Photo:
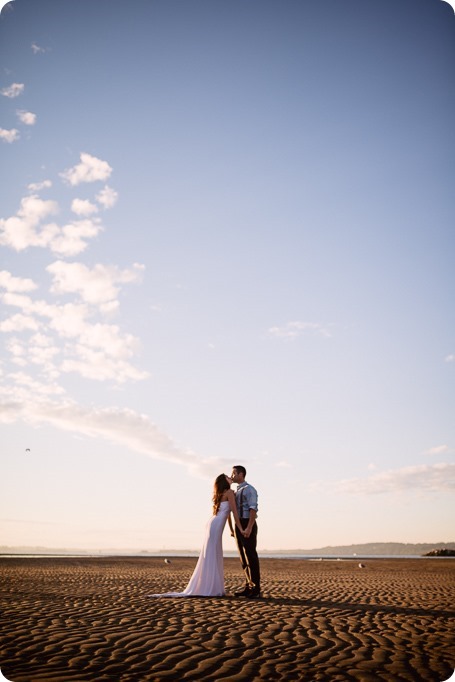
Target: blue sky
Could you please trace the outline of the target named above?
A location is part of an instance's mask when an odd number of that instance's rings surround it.
[[[371,541],[436,542],[453,540],[455,363],[454,286],[454,10],[443,0],[343,1],[131,0],[14,0],[2,10],[0,22],[0,150],[4,172],[0,193],[1,396],[2,544],[85,548],[198,549],[211,505],[211,484],[216,475],[241,462],[260,494],[259,543],[260,549],[306,548]],[[224,548],[235,549],[227,536]]]

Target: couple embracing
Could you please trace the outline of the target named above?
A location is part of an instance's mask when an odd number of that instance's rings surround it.
[[[225,593],[222,540],[222,535],[227,519],[231,532],[231,536],[235,536],[242,566],[245,576],[245,586],[234,595],[255,599],[260,597],[260,566],[256,548],[257,534],[256,518],[258,509],[257,490],[245,480],[246,470],[242,465],[235,465],[230,477],[222,473],[215,479],[213,497],[213,514],[207,523],[204,543],[195,569],[184,591],[150,595],[156,597],[224,596]],[[231,487],[232,482],[238,485],[235,494]]]

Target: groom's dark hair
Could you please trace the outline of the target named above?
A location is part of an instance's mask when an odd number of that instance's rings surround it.
[[[246,468],[241,465],[235,465],[233,468],[237,470],[239,473],[243,474],[244,479],[246,476]]]

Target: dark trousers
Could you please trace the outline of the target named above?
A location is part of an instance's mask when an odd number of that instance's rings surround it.
[[[236,526],[235,531],[236,540],[243,570],[245,574],[247,584],[260,590],[260,572],[258,555],[256,550],[257,538],[257,524],[254,523],[250,536],[247,538],[242,535]],[[241,518],[240,521],[244,530],[248,524],[248,519]]]

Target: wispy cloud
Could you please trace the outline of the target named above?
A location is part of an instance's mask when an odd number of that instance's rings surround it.
[[[0,405],[0,414],[9,415],[9,420],[5,418],[5,422],[12,422],[17,420],[14,416],[16,406],[26,406],[32,394],[36,403],[46,400],[55,396],[63,396],[65,392],[63,388],[55,382],[49,381],[42,381],[35,379],[25,372],[19,372],[9,375],[9,378],[14,381],[14,386],[5,383],[0,389],[0,394],[8,399],[6,403]]]
[[[72,402],[55,403],[49,400],[19,403],[11,401],[0,406],[0,422],[9,423],[22,420],[30,424],[49,424],[59,429],[95,438],[102,438],[116,444],[120,444],[134,451],[162,460],[185,466],[192,475],[204,478],[212,478],[213,474],[223,470],[226,465],[225,461],[215,458],[203,458],[191,451],[180,448],[145,415],[126,409],[109,408],[97,409],[86,408]]]
[[[121,356],[130,357],[134,355],[137,341],[134,337],[121,337],[118,327],[104,325],[89,329],[91,333],[81,344],[73,345],[74,357],[64,360],[59,369],[64,373],[75,373],[87,379],[101,382],[112,381],[121,384],[130,381],[139,381],[148,377],[148,373],[137,368]],[[99,340],[106,340],[106,345],[99,346]]]
[[[39,521],[32,519],[19,519],[1,518],[0,523],[5,524],[17,524],[36,525],[43,526],[52,525],[63,525],[62,522],[56,521]]]
[[[31,44],[31,48],[34,54],[43,54],[49,51],[49,48],[44,48],[38,45],[38,44],[34,42]]]
[[[455,489],[455,464],[447,463],[439,463],[431,465],[417,465],[384,471],[365,478],[343,479],[335,482],[317,481],[308,487],[314,492],[326,492],[344,494],[356,494],[363,495],[413,491],[430,492],[448,492]]]
[[[11,129],[7,130],[7,129],[0,128],[0,139],[10,144],[18,140],[20,137],[19,131],[16,129]]]
[[[48,189],[52,187],[52,181],[48,180],[44,180],[44,181],[37,183],[32,183],[27,186],[27,189],[35,193],[40,191],[43,189]]]
[[[110,177],[112,169],[108,163],[93,156],[87,153],[81,153],[80,158],[80,163],[60,174],[64,181],[72,186],[76,186],[82,183],[89,183],[99,181],[104,181]]]
[[[310,334],[329,338],[331,334],[326,326],[319,323],[296,321],[291,321],[284,325],[280,326],[275,326],[268,329],[268,335],[274,337],[286,339],[290,340],[294,340],[299,337]]]
[[[31,126],[35,125],[37,117],[34,113],[23,110],[18,110],[16,113],[21,123],[25,124],[23,125]]]
[[[277,468],[281,468],[286,469],[291,468],[291,464],[286,461],[282,460],[275,463],[274,466]]]
[[[449,447],[449,446],[445,444],[443,445],[435,446],[425,451],[423,454],[431,456],[437,456],[441,455],[450,454],[454,452],[454,449]]]
[[[0,94],[11,99],[15,98],[21,95],[25,89],[25,85],[20,83],[14,83],[0,90]]]
[[[450,354],[445,357],[445,362],[455,362],[455,354]]]
[[[61,352],[51,336],[39,332],[32,335],[27,342],[21,338],[13,337],[7,342],[6,347],[12,357],[12,362],[17,365],[24,368],[31,365],[39,366],[42,377],[47,377],[47,382],[54,382],[58,377],[60,373],[56,368],[56,358]],[[14,374],[10,374],[9,379],[13,381],[17,388],[18,383],[18,376]],[[21,384],[24,380],[29,381],[35,381],[30,375],[23,374]],[[63,387],[59,392],[64,393]]]

